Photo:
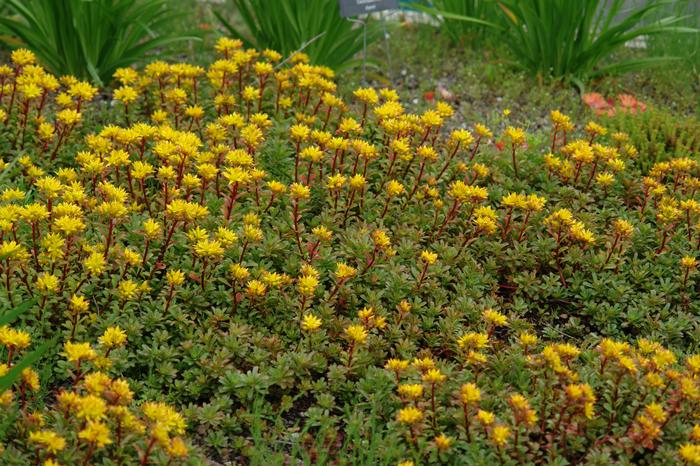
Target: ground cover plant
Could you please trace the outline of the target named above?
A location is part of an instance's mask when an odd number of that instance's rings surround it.
[[[218,58],[207,67],[156,61],[139,71],[127,67],[115,71],[114,106],[98,119],[97,88],[74,77],[51,77],[28,51],[18,50],[0,71],[2,169],[0,256],[4,312],[0,315],[0,435],[2,464],[199,464],[210,461],[250,464],[570,464],[695,464],[700,462],[700,428],[694,419],[698,401],[697,252],[700,242],[697,164],[693,153],[669,154],[649,165],[630,134],[551,109],[547,129],[527,132],[501,113],[503,129],[497,132],[478,121],[454,128],[454,107],[438,100],[422,113],[409,113],[393,90],[360,87],[343,99],[328,68],[309,65],[304,53],[285,61],[278,52],[246,50],[238,40],[222,39],[216,45]]]

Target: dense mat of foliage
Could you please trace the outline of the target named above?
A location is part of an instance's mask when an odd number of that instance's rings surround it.
[[[686,157],[672,158],[643,171],[628,135],[591,122],[578,126],[558,110],[551,113],[551,131],[530,135],[506,122],[497,136],[480,123],[469,130],[448,127],[454,109],[442,101],[420,114],[407,113],[393,90],[361,88],[345,101],[336,94],[332,70],[308,65],[300,53],[284,64],[277,52],[244,50],[239,42],[224,38],[216,45],[221,58],[207,68],[154,61],[142,71],[118,69],[112,126],[94,125],[96,88],[67,76],[58,80],[36,65],[32,53],[14,51],[12,64],[0,68],[1,142],[5,154],[0,208],[2,300],[7,308],[29,300],[30,308],[0,330],[0,377],[24,369],[0,398],[0,439],[2,464],[151,464],[200,463],[203,458],[257,464],[336,463],[349,464],[639,463],[648,464],[700,463],[700,427],[694,417],[700,396],[697,318],[696,250],[700,244],[697,161]],[[58,342],[30,368],[21,366],[32,349],[56,337]]]

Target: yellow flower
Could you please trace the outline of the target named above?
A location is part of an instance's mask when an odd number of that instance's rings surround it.
[[[79,432],[78,437],[90,443],[95,444],[98,448],[102,448],[112,443],[108,426],[101,422],[93,421],[89,421],[84,429]]]
[[[285,283],[288,277],[286,275],[273,272],[264,271],[262,274],[262,281],[267,285],[272,288],[279,287]]]
[[[470,349],[474,349],[478,350],[483,348],[487,346],[489,337],[484,333],[479,333],[471,332],[464,335],[457,340],[458,346],[461,348]]]
[[[89,393],[98,396],[102,394],[105,389],[109,387],[111,380],[105,373],[101,372],[93,372],[86,375],[84,381],[85,387]]]
[[[125,301],[133,300],[137,295],[139,291],[139,285],[132,280],[126,279],[119,282],[118,287],[118,293],[120,298]]]
[[[372,105],[376,104],[380,100],[376,92],[373,88],[358,88],[352,93],[356,98],[365,104]]]
[[[67,341],[64,346],[66,356],[69,361],[75,363],[82,360],[90,360],[94,359],[97,355],[91,347],[89,343],[75,343]]]
[[[65,109],[56,113],[56,119],[62,123],[67,126],[72,126],[76,124],[81,121],[82,117],[81,113],[80,113],[73,109]]]
[[[142,405],[142,410],[146,418],[153,423],[153,433],[161,442],[168,435],[172,433],[179,435],[184,433],[186,426],[184,418],[170,406],[164,403],[158,402],[147,402]]]
[[[494,443],[498,448],[502,448],[507,442],[511,434],[510,430],[507,426],[501,425],[495,425],[491,431],[491,438]]]
[[[94,421],[100,420],[105,417],[107,409],[107,404],[101,397],[94,395],[88,395],[86,396],[77,398],[76,402],[77,406],[77,414],[78,418]]]
[[[466,358],[467,363],[473,365],[484,365],[487,361],[487,356],[480,352],[472,351],[468,351]]]
[[[596,400],[592,387],[587,384],[568,384],[565,389],[565,393],[568,399],[577,404],[583,407],[583,414],[588,419],[592,419],[594,412],[594,404]]]
[[[290,194],[292,198],[296,200],[307,199],[310,197],[310,188],[306,186],[302,185],[298,183],[293,183],[290,187]]]
[[[389,370],[394,372],[399,373],[407,369],[409,364],[408,360],[402,360],[393,358],[388,360],[384,367]]]
[[[521,128],[517,128],[510,126],[505,129],[505,137],[508,138],[513,146],[520,146],[524,144],[526,136],[525,135],[525,131]]]
[[[253,225],[246,224],[243,229],[243,233],[244,239],[250,242],[256,242],[261,241],[264,237],[264,232],[259,228]]]
[[[468,185],[461,181],[455,181],[450,186],[448,192],[449,196],[462,203],[470,202],[475,203],[485,201],[488,197],[488,189],[481,187]]]
[[[257,280],[250,280],[246,286],[246,292],[252,297],[259,297],[263,296],[266,292],[267,288],[265,284]]]
[[[508,402],[513,410],[513,413],[516,423],[522,423],[528,426],[532,426],[536,421],[537,417],[535,412],[531,409],[529,401],[521,394],[514,394],[509,397]]]
[[[28,50],[23,48],[15,49],[11,54],[11,59],[13,63],[20,67],[28,65],[35,63],[36,59],[34,53]]]
[[[602,126],[592,121],[587,123],[584,130],[592,135],[603,135],[607,134],[607,130]]]
[[[360,174],[356,174],[350,178],[349,184],[352,189],[355,190],[359,190],[363,189],[366,183],[366,180],[364,176]]]
[[[461,386],[460,393],[460,398],[462,402],[467,405],[474,405],[478,403],[481,399],[481,392],[479,388],[473,383],[466,383]]]
[[[83,265],[87,273],[93,276],[96,276],[101,274],[106,270],[107,264],[103,254],[99,252],[93,252],[83,261]]]
[[[0,245],[0,260],[7,261],[5,260],[15,261],[19,262],[27,259],[29,255],[25,248],[20,244],[14,241],[3,241]]]
[[[495,422],[495,415],[492,413],[488,411],[482,410],[478,410],[476,417],[479,422],[485,426],[489,426]]]
[[[235,184],[244,185],[248,183],[251,179],[251,175],[250,171],[239,167],[232,167],[226,169],[223,174],[230,186]]]
[[[171,287],[181,286],[184,282],[185,278],[185,274],[182,271],[174,269],[170,269],[166,274],[166,279],[168,283]]]
[[[334,275],[338,281],[347,280],[355,276],[357,272],[355,268],[346,264],[342,262],[338,262],[336,265],[336,271]]]
[[[595,236],[590,230],[586,229],[584,225],[580,222],[574,221],[570,228],[569,232],[572,239],[578,241],[582,242],[586,244],[591,244],[595,242]]]
[[[384,230],[375,230],[372,234],[372,238],[374,242],[376,247],[381,250],[387,250],[391,245],[389,237]]]
[[[390,180],[386,186],[386,192],[388,197],[393,197],[397,196],[401,194],[405,191],[404,185],[399,182],[395,180]]]
[[[72,295],[69,302],[69,306],[72,311],[77,314],[85,313],[89,308],[89,303],[84,296],[78,295]]]
[[[347,180],[347,177],[339,173],[329,176],[327,181],[326,186],[329,190],[337,190],[343,187]]]
[[[694,374],[696,374],[700,373],[700,355],[696,354],[692,354],[694,355],[688,355],[686,358],[686,365],[690,371]]]
[[[422,380],[427,383],[432,384],[436,384],[443,383],[447,378],[447,376],[441,373],[440,369],[430,369],[422,376]]]
[[[354,342],[358,344],[364,344],[368,336],[367,332],[363,326],[359,325],[349,325],[345,330],[346,335]]]
[[[229,272],[236,281],[242,281],[248,278],[249,272],[247,268],[238,264],[231,264],[229,268]]]
[[[124,345],[126,343],[127,337],[126,333],[118,326],[117,326],[107,328],[103,334],[98,340],[100,344],[107,348],[113,348]]]
[[[616,219],[613,223],[613,228],[615,232],[623,238],[628,238],[632,236],[633,232],[633,225],[629,222],[625,220],[621,219]]]
[[[119,68],[114,72],[113,77],[124,85],[128,85],[134,82],[138,79],[138,72],[132,68],[125,67]]]
[[[292,139],[298,142],[307,140],[311,132],[310,128],[307,126],[299,124],[290,127],[290,132]]]
[[[324,154],[322,150],[316,145],[306,147],[300,151],[300,159],[316,163],[320,162],[322,159]]]
[[[133,87],[124,85],[118,88],[114,92],[114,99],[119,101],[127,105],[135,101],[138,96],[137,92]]]
[[[21,373],[22,383],[31,391],[35,391],[39,390],[40,386],[39,377],[37,373],[33,369],[29,368],[24,368]]]
[[[508,325],[508,321],[506,316],[492,309],[486,309],[482,314],[482,316],[487,323],[494,326],[499,327],[506,326]]]
[[[529,211],[533,212],[537,212],[541,211],[544,207],[547,201],[545,197],[540,196],[533,194],[527,196],[525,208]]]
[[[217,259],[221,257],[225,252],[219,241],[215,240],[200,240],[195,244],[194,249],[195,255],[201,258],[206,259]]]
[[[300,293],[304,296],[309,297],[313,296],[315,290],[318,285],[319,281],[316,277],[311,275],[310,276],[304,275],[306,276],[301,276],[298,280],[298,288]]]
[[[260,90],[254,87],[250,86],[245,86],[242,93],[242,99],[245,101],[253,101],[258,99],[260,95]]]
[[[144,233],[147,238],[151,240],[155,239],[160,233],[161,229],[160,224],[155,220],[150,218],[144,221],[143,226]]]
[[[123,254],[125,264],[131,266],[135,266],[139,264],[141,260],[140,254],[130,249],[124,249]]]
[[[419,384],[403,384],[398,386],[398,391],[399,395],[405,398],[412,400],[417,400],[423,396],[424,389],[423,385]]]
[[[546,226],[550,227],[553,231],[563,227],[568,227],[574,222],[573,215],[569,210],[565,209],[558,209],[558,210],[546,217],[543,222]]]
[[[615,180],[614,175],[611,173],[607,172],[603,172],[598,174],[597,174],[595,178],[596,183],[603,187],[607,187],[613,184]]]
[[[419,146],[415,154],[421,159],[429,161],[434,161],[438,159],[438,155],[434,148],[430,146]]]
[[[679,446],[679,454],[682,459],[689,464],[700,465],[700,445],[687,443]]]
[[[242,41],[237,39],[233,39],[226,37],[222,37],[217,40],[214,48],[218,52],[222,54],[227,55],[242,47],[243,45]]]
[[[558,127],[562,129],[571,126],[571,121],[570,117],[564,114],[558,110],[554,110],[550,112],[550,116],[553,124]]]
[[[453,439],[447,436],[443,433],[438,436],[436,436],[434,440],[437,447],[439,451],[445,451],[449,449],[453,442]]]
[[[303,318],[301,325],[303,330],[313,332],[319,329],[322,323],[321,319],[312,314],[306,314]]]
[[[181,437],[174,437],[171,441],[169,445],[165,446],[169,456],[176,458],[183,458],[187,456],[188,450],[187,446],[184,441]]]
[[[538,337],[528,332],[521,332],[518,337],[519,344],[525,348],[528,348],[537,344],[538,342]]]
[[[97,93],[98,89],[94,87],[89,83],[84,81],[79,81],[72,83],[69,87],[68,94],[74,97],[84,100],[89,100],[93,98]]]
[[[50,430],[33,431],[29,435],[29,441],[41,445],[49,454],[54,455],[64,449],[66,445],[66,442],[64,438],[55,432]]]
[[[15,330],[5,325],[0,327],[0,344],[16,350],[22,350],[28,347],[32,341],[29,333],[22,331]]]
[[[689,256],[685,256],[681,259],[680,263],[682,268],[689,270],[694,269],[697,267],[697,260],[695,257]]]
[[[502,197],[501,202],[502,205],[511,208],[525,208],[527,205],[527,196],[523,194],[517,193],[510,193]]]
[[[421,421],[423,417],[422,411],[415,407],[411,406],[400,410],[397,417],[398,422],[409,425],[413,425]]]
[[[319,241],[327,242],[331,240],[333,234],[331,230],[324,226],[320,225],[312,229],[312,233],[319,239]]]
[[[264,140],[264,136],[262,131],[258,126],[253,124],[250,124],[243,127],[241,131],[241,136],[245,144],[250,148],[254,149],[258,147]]]
[[[410,312],[412,308],[411,303],[406,300],[402,300],[397,306],[397,310],[402,314],[406,314]]]
[[[45,273],[43,273],[37,277],[36,286],[39,291],[43,293],[54,293],[58,291],[60,287],[59,279],[56,275]]]
[[[437,253],[432,252],[425,250],[423,252],[422,250],[420,257],[423,262],[428,265],[432,265],[437,261],[438,257]]]
[[[85,223],[80,219],[66,216],[64,217],[60,217],[53,221],[53,225],[55,229],[61,232],[64,236],[68,237],[85,230]]]
[[[464,146],[470,146],[474,140],[473,136],[471,132],[465,129],[458,129],[451,132],[450,141],[456,143],[458,143]]]

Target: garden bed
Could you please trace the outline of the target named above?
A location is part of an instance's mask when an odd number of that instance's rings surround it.
[[[4,152],[0,206],[2,301],[0,377],[0,454],[3,464],[470,464],[694,464],[700,461],[700,427],[693,416],[700,401],[697,255],[700,243],[698,146],[697,82],[670,88],[677,76],[656,72],[594,82],[591,88],[604,96],[634,95],[640,105],[613,101],[615,115],[596,115],[572,86],[546,80],[538,86],[495,55],[447,46],[429,25],[393,25],[391,31],[392,67],[371,68],[368,84],[360,83],[356,69],[337,74],[299,54],[284,62],[280,53],[245,49],[240,41],[222,38],[194,65],[156,61],[142,68],[120,68],[110,89],[46,73],[30,51],[17,50],[2,70],[0,143]],[[385,44],[374,43],[369,58],[381,61]]]

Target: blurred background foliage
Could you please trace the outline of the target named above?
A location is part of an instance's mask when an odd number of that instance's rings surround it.
[[[392,34],[407,24],[417,24],[432,31],[430,40],[444,36],[449,47],[468,55],[470,49],[523,70],[541,84],[543,79],[564,80],[580,87],[592,85],[606,75],[624,74],[644,68],[672,63],[697,79],[700,60],[700,4],[695,0],[656,1],[640,0],[403,0],[399,12],[349,20],[340,16],[337,0],[276,0],[272,9],[268,0],[0,0],[0,54],[20,46],[31,48],[54,74],[70,74],[102,84],[108,84],[116,67],[142,64],[149,57],[207,63],[211,42],[221,35],[240,38],[248,47],[276,49],[286,57],[299,50],[309,55],[311,63],[329,66],[338,72],[361,64],[363,46],[400,49],[418,47],[413,43],[382,43],[382,30]],[[378,65],[386,60],[370,53],[369,65]],[[367,20],[366,32],[361,22]]]
[[[109,83],[115,70],[142,61],[153,52],[162,50],[173,43],[195,39],[189,32],[175,27],[179,18],[186,14],[185,8],[172,0],[5,0],[2,4],[3,14],[0,18],[0,29],[3,39],[11,46],[24,46],[34,51],[44,66],[53,73],[59,75],[72,75],[80,79],[89,79],[100,85]]]

